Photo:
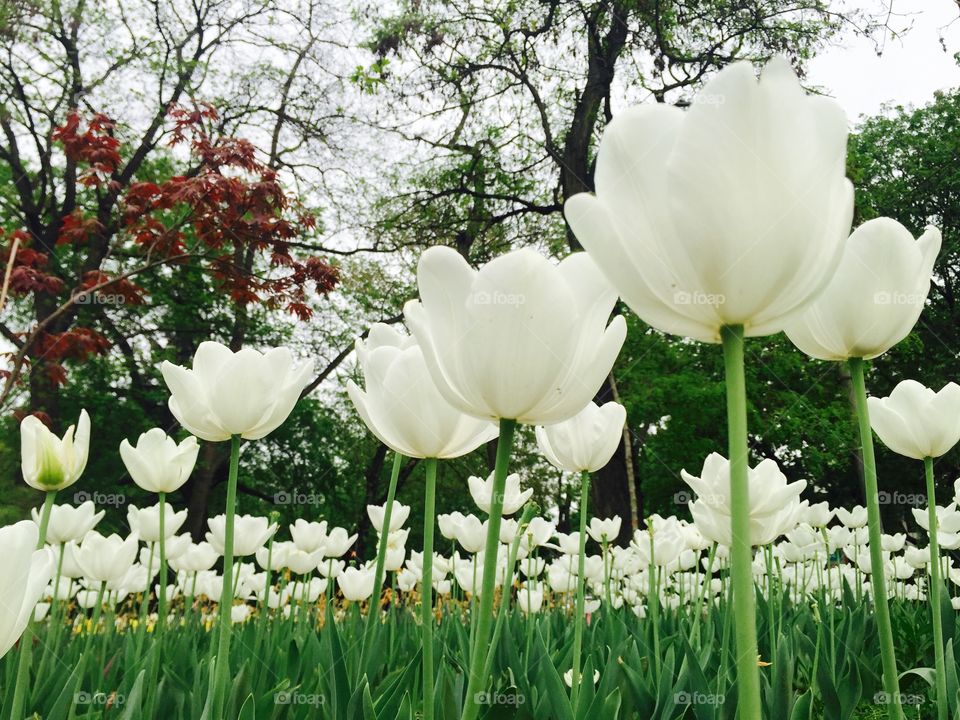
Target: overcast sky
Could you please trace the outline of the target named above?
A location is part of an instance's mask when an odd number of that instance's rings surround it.
[[[952,56],[960,50],[960,7],[952,0],[893,0],[893,11],[889,24],[896,31],[907,30],[900,39],[887,37],[882,44],[882,55],[877,55],[878,44],[862,38],[847,38],[841,47],[827,49],[813,59],[809,66],[808,83],[828,90],[844,107],[853,122],[862,114],[875,114],[884,103],[922,105],[932,99],[935,90],[960,86],[960,68]]]

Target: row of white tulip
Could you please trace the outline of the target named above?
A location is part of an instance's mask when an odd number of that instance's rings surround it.
[[[565,205],[566,219],[585,249],[554,263],[531,249],[515,250],[475,270],[454,249],[438,247],[424,251],[417,268],[419,299],[407,302],[403,314],[411,335],[380,324],[356,345],[365,388],[349,382],[347,390],[367,428],[395,453],[376,562],[369,568],[346,568],[339,577],[372,578],[371,595],[379,598],[386,567],[395,565],[405,540],[389,530],[402,456],[425,459],[423,551],[421,566],[424,719],[432,720],[435,493],[438,461],[461,456],[497,438],[495,473],[469,486],[487,520],[456,519],[454,537],[473,553],[470,588],[478,598],[462,720],[475,720],[488,678],[497,580],[534,549],[521,539],[501,549],[513,526],[503,518],[521,511],[519,534],[551,538],[508,469],[517,424],[534,425],[542,454],[559,469],[580,474],[578,548],[567,574],[576,578],[575,629],[570,685],[572,707],[577,711],[587,581],[597,565],[586,553],[589,475],[607,463],[621,439],[626,412],[616,403],[593,404],[618,355],[627,333],[624,317],[610,318],[618,297],[652,328],[723,347],[729,430],[728,454],[707,456],[699,476],[682,475],[698,496],[690,508],[698,534],[720,548],[709,559],[728,563],[736,646],[739,715],[752,720],[761,716],[756,632],[753,548],[795,531],[807,511],[800,500],[805,481],[789,482],[771,458],[748,467],[744,339],[782,332],[813,358],[849,363],[863,451],[870,589],[876,616],[886,694],[899,699],[898,673],[887,604],[886,572],[871,427],[893,451],[923,460],[927,482],[930,585],[941,586],[933,461],[960,439],[959,388],[952,383],[938,393],[906,380],[886,399],[867,398],[863,361],[883,354],[910,333],[925,303],[942,238],[932,226],[917,240],[895,220],[879,217],[850,232],[854,189],[845,176],[847,121],[835,102],[805,94],[785,59],[773,59],[757,81],[750,65],[736,64],[717,74],[702,91],[725,102],[693,102],[688,111],[655,103],[620,112],[607,126],[596,157],[595,194],[574,195]],[[205,442],[231,442],[226,510],[207,540],[223,558],[220,606],[231,606],[238,585],[234,560],[257,543],[237,535],[236,495],[240,442],[262,439],[286,419],[310,378],[311,364],[296,366],[288,349],[237,351],[207,341],[199,346],[190,369],[164,362],[160,369],[171,393],[169,409],[184,428]],[[23,421],[23,467],[26,481],[47,493],[37,538],[43,546],[56,492],[76,481],[85,465],[89,422],[84,412],[76,429],[57,439],[36,418]],[[185,483],[197,456],[197,440],[174,441],[153,429],[120,451],[134,481],[158,495],[157,527],[160,574],[167,573],[165,496]],[[611,550],[615,522],[600,523],[603,597],[608,606],[629,598],[646,579],[648,601],[660,596],[659,566],[686,570],[667,539],[633,543],[631,549]],[[211,707],[216,717],[226,705],[231,618],[221,612]],[[938,699],[947,707],[939,603],[932,603]],[[668,537],[677,519],[652,518],[646,535]],[[377,615],[369,612],[358,665],[361,673]],[[158,627],[166,622],[167,592],[159,593]],[[535,589],[531,584],[521,594],[532,612]],[[891,720],[902,715],[896,700],[887,704]],[[22,652],[21,673],[28,676],[29,652]],[[855,549],[854,573],[865,564]],[[15,696],[13,710],[22,717],[21,699]]]

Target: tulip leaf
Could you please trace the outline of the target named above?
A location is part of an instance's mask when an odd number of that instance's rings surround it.
[[[146,670],[141,670],[138,674],[133,685],[124,700],[124,711],[120,720],[136,720],[142,716],[141,711],[141,697]]]

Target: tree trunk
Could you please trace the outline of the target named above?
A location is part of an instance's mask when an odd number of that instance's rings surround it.
[[[211,443],[203,442],[201,446],[200,456],[194,472],[184,487],[187,505],[188,515],[184,530],[190,533],[195,543],[202,541],[206,532],[210,494],[213,488],[224,479],[224,469],[229,456],[229,443]]]

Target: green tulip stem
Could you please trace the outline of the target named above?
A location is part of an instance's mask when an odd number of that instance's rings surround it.
[[[56,491],[48,491],[45,495],[44,503],[42,509],[38,537],[37,549],[42,549],[45,543],[51,514],[55,499]]]
[[[881,542],[881,525],[877,479],[872,432],[869,417],[864,376],[864,362],[862,358],[850,358],[849,366],[854,393],[861,443],[869,535],[872,592],[880,644],[884,686],[886,694],[887,709],[890,720],[901,720],[903,716],[901,708],[901,702],[892,630],[885,581]]]
[[[166,593],[167,559],[165,549],[165,492],[158,493],[159,515],[159,553],[160,557],[159,580],[158,607],[157,628],[159,632],[163,631],[166,620]]]
[[[929,456],[924,458],[924,463],[928,509],[928,522],[930,565],[930,585],[928,589],[928,599],[931,606],[934,642],[938,720],[947,720],[948,704],[941,609],[941,574],[939,550],[937,536],[938,528],[933,467],[933,459]]]
[[[384,572],[392,512],[400,470],[404,456],[399,453],[394,453],[394,457],[379,541],[373,588],[371,599],[371,606],[366,619],[366,624],[361,645],[358,673],[361,677],[366,670],[366,654],[373,635],[375,626],[379,619],[379,603],[383,588]]]
[[[531,501],[526,504],[523,514],[518,522],[518,533],[510,545],[506,575],[504,587],[509,588],[513,586],[519,548],[522,538],[522,534],[532,519],[539,511],[539,506]],[[509,597],[503,597],[501,601],[498,611],[492,639],[488,646],[484,667],[483,676],[488,677],[491,673],[495,655],[502,632],[502,628],[509,610]],[[529,593],[528,595],[528,608],[529,606]]]
[[[506,480],[516,425],[516,421],[511,419],[501,419],[494,474],[494,478],[490,501],[490,509],[477,623],[471,651],[470,670],[466,700],[461,720],[475,720],[479,714],[481,694],[488,679],[483,676],[483,667],[490,636],[496,576],[498,547]]]
[[[738,717],[742,720],[760,720],[761,714],[754,585],[752,569],[752,555],[750,529],[750,504],[748,478],[747,420],[744,363],[744,335],[742,325],[721,327],[721,334],[724,357],[727,406],[730,476],[731,528],[731,577],[733,588],[733,605],[736,642]]]
[[[437,459],[428,457],[425,462],[426,470],[426,481],[425,488],[421,596],[423,684],[423,707],[421,716],[422,720],[434,720],[434,688],[433,627],[434,623],[432,593],[432,577],[433,551],[435,516],[435,498],[437,467]]]
[[[14,694],[11,707],[11,718],[24,718],[24,705],[27,686],[29,683],[30,667],[32,663],[32,646],[34,641],[33,624],[33,615],[31,614],[25,631],[20,641],[20,649]],[[38,535],[37,549],[42,549],[45,544],[50,517],[56,494],[56,490],[46,492],[41,514]]]
[[[232,435],[231,441],[225,517],[223,585],[219,606],[219,634],[215,668],[216,678],[214,686],[214,700],[215,716],[226,716],[225,706],[230,673],[229,651],[232,626],[231,610],[233,602],[234,524],[239,465],[240,435]]]
[[[583,630],[585,622],[585,589],[584,585],[586,532],[587,520],[587,506],[589,493],[590,477],[589,471],[584,470],[581,474],[579,534],[576,610],[572,664],[571,705],[576,712],[581,679],[581,669],[580,665],[582,648]]]

